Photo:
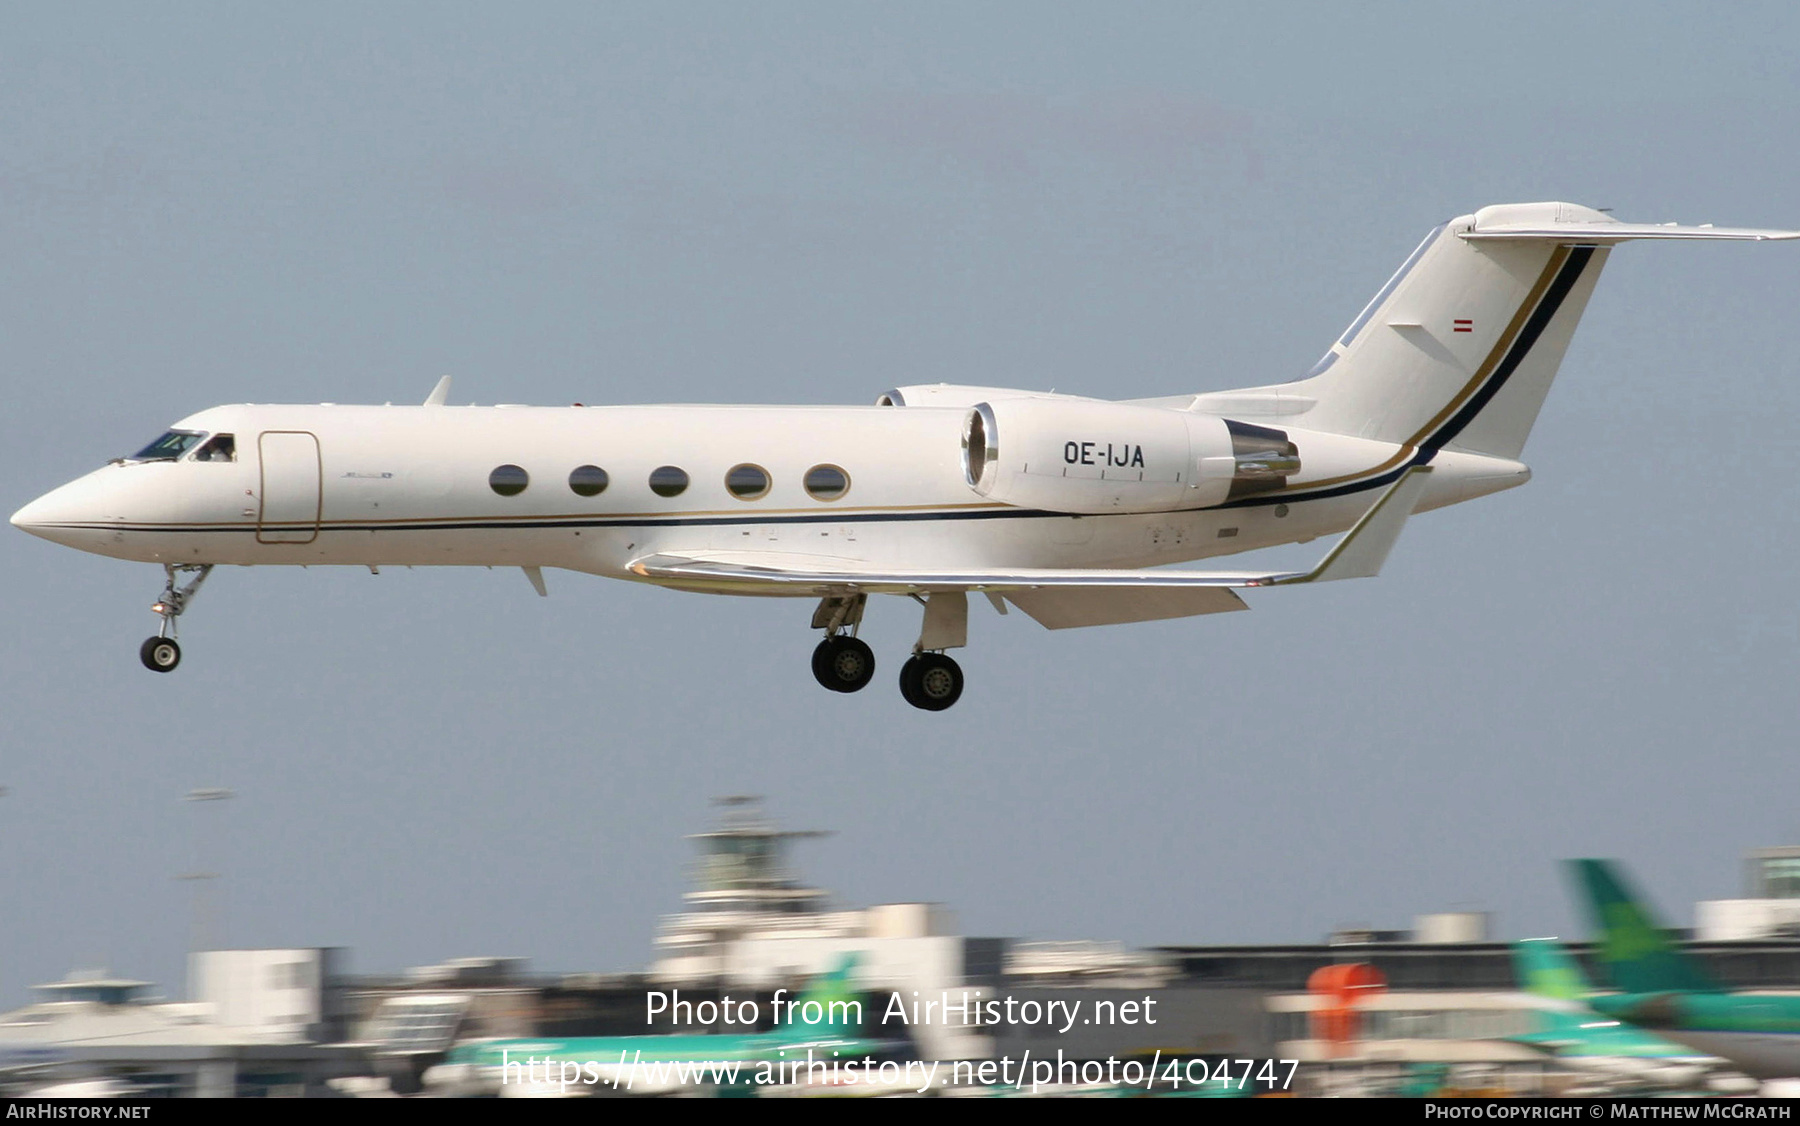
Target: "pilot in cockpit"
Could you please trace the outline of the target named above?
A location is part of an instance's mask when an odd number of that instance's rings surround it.
[[[195,461],[230,462],[235,461],[235,444],[233,436],[229,434],[217,434],[194,454]]]

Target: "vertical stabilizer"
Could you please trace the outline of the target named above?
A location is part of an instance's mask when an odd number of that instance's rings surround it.
[[[1627,993],[1694,992],[1715,992],[1719,988],[1691,958],[1677,948],[1668,931],[1658,926],[1648,907],[1631,891],[1613,861],[1584,859],[1568,862],[1571,879],[1597,933],[1598,954],[1614,986]]]
[[[1514,943],[1513,957],[1516,976],[1522,990],[1537,996],[1560,1001],[1583,1001],[1591,991],[1588,981],[1575,960],[1560,943],[1552,939],[1527,939]]]
[[[791,1014],[790,1028],[805,1030],[810,1035],[850,1036],[859,1034],[868,1021],[853,979],[854,970],[860,959],[859,953],[844,953],[831,969],[816,976],[796,999]]]
[[[1555,239],[1488,240],[1469,237],[1493,208],[1446,223],[1431,232],[1301,383],[1290,385],[1295,396],[1317,400],[1305,426],[1426,449],[1447,448],[1512,459],[1520,454],[1609,251],[1599,245],[1569,245]],[[1572,205],[1550,203],[1512,207],[1553,222],[1557,217],[1605,220],[1605,215]]]
[[[1516,942],[1513,947],[1513,960],[1517,981],[1524,992],[1554,1003],[1555,1007],[1547,1006],[1537,1009],[1536,1014],[1539,1034],[1576,1034],[1584,1033],[1594,1014],[1586,1006],[1586,999],[1592,989],[1576,961],[1561,944],[1552,939],[1529,939]]]
[[[1441,225],[1427,236],[1302,381],[1223,394],[1223,401],[1263,400],[1268,415],[1302,415],[1305,427],[1393,443],[1426,451],[1448,449],[1517,460],[1534,424],[1606,259],[1616,243],[1639,239],[1761,241],[1800,238],[1800,231],[1621,223],[1594,209],[1562,202],[1494,205]]]

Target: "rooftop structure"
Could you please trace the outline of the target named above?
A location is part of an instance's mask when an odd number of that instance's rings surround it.
[[[862,938],[868,935],[871,911],[830,909],[828,891],[803,884],[788,863],[788,848],[792,841],[828,836],[823,831],[779,829],[762,811],[760,797],[732,796],[714,800],[723,810],[718,828],[689,836],[700,851],[690,871],[693,887],[683,895],[685,910],[662,918],[655,941],[661,954],[650,976],[666,980],[711,981],[730,976],[729,948],[736,943],[754,940]],[[929,919],[922,928],[930,934]]]
[[[1737,942],[1800,937],[1800,845],[1753,849],[1745,858],[1746,898],[1703,901],[1695,905],[1696,934],[1702,939]]]
[[[320,1044],[333,1018],[331,980],[339,951],[328,949],[210,951],[194,954],[197,1000],[167,1003],[152,997],[153,983],[84,970],[34,988],[40,1001],[0,1015],[0,1084],[9,1093],[24,1095],[77,1082],[76,1091],[114,1096],[321,1094],[328,1079],[354,1071],[353,1052]]]

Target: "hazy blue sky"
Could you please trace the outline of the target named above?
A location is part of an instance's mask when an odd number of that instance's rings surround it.
[[[826,694],[809,676],[809,604],[682,595],[556,572],[542,601],[515,571],[220,571],[183,622],[184,667],[165,678],[138,666],[160,571],[79,554],[7,529],[0,557],[14,642],[1,650],[0,1003],[81,963],[179,985],[190,916],[177,874],[202,862],[225,872],[224,937],[234,945],[350,945],[359,971],[486,953],[531,955],[545,969],[625,969],[647,963],[655,917],[678,906],[688,845],[717,793],[760,792],[790,825],[839,830],[799,852],[804,870],[852,903],[925,898],[952,905],[970,933],[1168,943],[1313,940],[1342,923],[1401,926],[1423,911],[1491,909],[1503,937],[1574,930],[1555,859],[1617,854],[1681,921],[1692,899],[1738,895],[1743,849],[1800,839],[1797,745],[1800,245],[1628,245],[1613,256],[1529,448],[1531,486],[1414,521],[1380,581],[1254,594],[1251,614],[1055,634],[975,607],[963,702],[939,716],[906,707],[891,680],[918,627],[912,603],[883,599],[865,624],[882,666],[864,694]],[[6,511],[218,402],[417,401],[448,371],[460,402],[868,402],[891,385],[948,379],[1130,397],[1297,378],[1432,224],[1491,202],[1570,199],[1638,220],[1800,226],[1800,19],[1791,5],[1120,5],[737,5],[9,5],[0,10],[0,362]],[[194,786],[232,787],[236,801],[203,810],[179,801]],[[196,861],[197,814],[217,821]]]

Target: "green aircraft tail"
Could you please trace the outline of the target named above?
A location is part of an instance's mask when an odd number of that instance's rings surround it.
[[[1596,1015],[1587,1007],[1587,997],[1593,990],[1576,960],[1555,939],[1528,939],[1515,942],[1513,948],[1515,974],[1522,991],[1567,1005],[1555,1008],[1545,1007],[1536,1011],[1538,1033],[1542,1036],[1566,1035],[1586,1036]]]
[[[853,984],[853,973],[860,957],[856,951],[843,954],[833,967],[814,978],[803,992],[794,997],[791,1009],[784,1004],[778,1015],[790,1028],[814,1034],[855,1034],[867,1023],[860,993]]]
[[[1695,1050],[1664,1041],[1643,1030],[1603,1016],[1590,1007],[1590,985],[1577,960],[1556,939],[1523,939],[1514,944],[1514,966],[1521,989],[1545,1001],[1536,1011],[1536,1030],[1508,1038],[1561,1056],[1654,1059],[1691,1058]]]
[[[1648,907],[1630,889],[1614,862],[1594,859],[1568,861],[1570,874],[1580,898],[1585,901],[1599,943],[1597,952],[1614,986],[1625,993],[1704,992],[1717,991],[1718,985],[1673,943],[1670,934],[1656,923]]]
[[[1523,991],[1542,997],[1564,1001],[1583,1002],[1592,990],[1579,965],[1561,944],[1553,939],[1528,939],[1515,942],[1513,950],[1514,969]]]

